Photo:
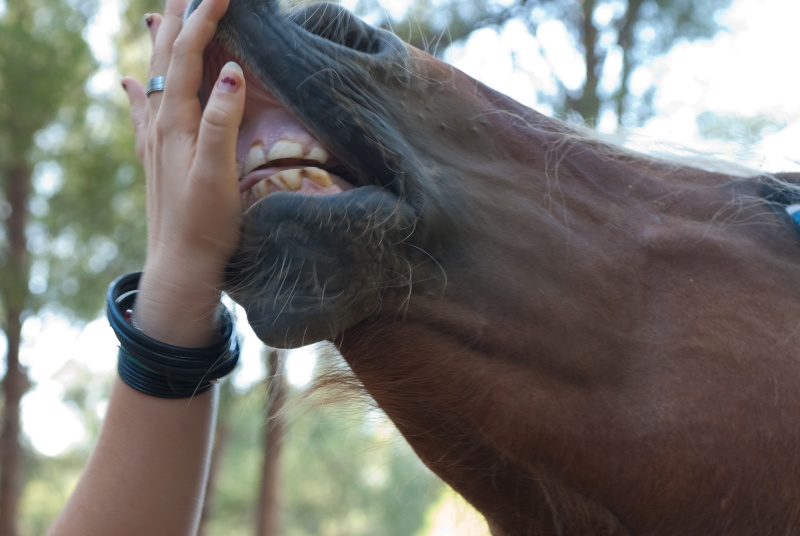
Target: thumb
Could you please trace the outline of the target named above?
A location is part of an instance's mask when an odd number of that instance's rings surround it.
[[[203,170],[202,174],[212,180],[218,180],[220,176],[231,175],[233,181],[239,180],[236,174],[236,145],[243,114],[245,98],[245,81],[241,67],[234,62],[228,62],[222,69],[203,114],[197,141],[197,158],[195,162],[196,169]]]

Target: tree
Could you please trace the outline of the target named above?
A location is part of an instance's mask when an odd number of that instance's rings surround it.
[[[283,410],[285,431],[280,460],[281,535],[289,536],[315,534],[351,536],[367,535],[404,536],[415,534],[424,523],[429,506],[437,502],[443,486],[422,464],[382,414],[366,406],[343,402],[324,404],[317,400],[299,401],[304,393],[289,389]],[[263,510],[256,499],[263,479],[259,468],[264,462],[264,446],[258,440],[266,431],[269,421],[263,407],[270,395],[265,380],[239,396],[226,401],[230,406],[221,408],[221,416],[230,427],[230,437],[218,476],[213,511],[205,528],[205,534],[233,536],[257,533],[252,524]]]
[[[652,115],[652,99],[655,89],[648,79],[648,68],[653,59],[667,53],[676,43],[712,37],[720,28],[714,14],[730,5],[731,0],[710,0],[703,2],[688,0],[516,0],[508,6],[508,2],[469,0],[416,0],[401,20],[392,19],[382,7],[380,0],[360,0],[358,10],[416,46],[441,56],[449,44],[468,38],[475,30],[486,28],[501,29],[511,21],[522,21],[535,39],[539,55],[549,63],[549,81],[542,81],[542,86],[555,86],[554,90],[540,90],[539,100],[548,103],[558,115],[567,115],[577,120],[591,123],[607,115],[616,124],[639,126]],[[583,76],[580,82],[566,80],[561,73],[560,59],[553,57],[567,45],[581,57]],[[553,32],[566,35],[566,39],[554,44],[550,36]]]
[[[29,280],[31,261],[28,250],[29,203],[32,197],[37,133],[56,119],[66,102],[76,110],[86,103],[83,85],[93,66],[92,58],[81,34],[93,6],[88,1],[76,6],[54,1],[40,0],[29,2],[16,2],[8,4],[0,22],[0,118],[0,177],[3,199],[3,225],[0,247],[0,302],[3,328],[7,341],[6,372],[3,381],[3,420],[0,435],[0,535],[16,535],[16,519],[22,479],[22,454],[19,443],[20,426],[19,415],[20,400],[28,387],[27,373],[19,362],[22,323],[25,315],[32,307]]]
[[[285,424],[283,410],[286,402],[287,384],[285,373],[285,352],[273,349],[265,351],[267,370],[266,380],[267,385],[266,420],[263,437],[263,448],[264,454],[257,512],[257,527],[256,534],[260,536],[278,536],[281,532],[281,510],[282,502],[280,464],[285,436]]]
[[[78,320],[94,318],[101,309],[106,286],[115,276],[140,266],[144,248],[144,190],[133,150],[133,137],[127,116],[127,105],[121,105],[121,94],[92,95],[87,83],[98,65],[82,35],[98,4],[93,0],[36,0],[9,3],[0,18],[0,181],[2,185],[3,231],[0,235],[0,314],[8,344],[3,391],[3,415],[0,448],[0,536],[17,534],[16,519],[23,479],[20,440],[19,403],[29,384],[27,373],[19,359],[23,319],[45,308]]]

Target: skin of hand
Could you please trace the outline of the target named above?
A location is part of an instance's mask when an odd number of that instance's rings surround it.
[[[149,76],[166,75],[165,91],[146,96],[141,82],[128,78],[122,80],[131,101],[131,116],[136,131],[137,150],[147,176],[147,212],[148,230],[147,257],[134,313],[138,326],[151,337],[177,346],[200,346],[212,342],[225,266],[238,243],[241,214],[241,205],[236,158],[236,142],[244,105],[244,77],[238,65],[230,63],[224,67],[204,111],[197,96],[202,74],[202,52],[213,36],[217,23],[227,8],[228,1],[207,0],[198,8],[199,16],[191,15],[181,31],[181,17],[185,2],[169,2],[165,16],[152,15],[148,19],[154,45]],[[171,320],[178,316],[184,325],[176,326]]]
[[[154,42],[150,76],[166,75],[165,91],[147,97],[142,83],[126,77],[122,83],[130,98],[138,151],[146,172],[148,233],[147,259],[134,312],[140,329],[155,339],[179,346],[203,346],[217,337],[215,313],[219,306],[219,288],[226,263],[237,244],[241,211],[234,151],[244,105],[244,78],[238,65],[225,65],[204,111],[197,97],[202,72],[202,55],[228,5],[228,0],[205,0],[183,25],[181,21],[187,0],[167,0],[164,16],[147,16]],[[140,393],[116,379],[102,431],[76,489],[50,531],[50,535],[195,535],[199,526],[215,424],[217,388],[188,399],[162,399]]]

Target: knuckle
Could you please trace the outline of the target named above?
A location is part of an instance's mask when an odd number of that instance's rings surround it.
[[[182,32],[176,39],[173,44],[172,52],[172,56],[173,60],[178,60],[185,57],[188,53],[189,45],[185,36]]]
[[[202,118],[202,128],[216,132],[226,132],[232,129],[236,123],[234,116],[230,111],[218,106],[216,106],[207,108]]]
[[[154,123],[152,130],[152,134],[157,138],[163,139],[173,128],[171,128],[170,123],[164,118],[163,114],[159,114]]]

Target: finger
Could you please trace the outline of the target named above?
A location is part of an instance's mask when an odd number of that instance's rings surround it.
[[[163,18],[160,14],[149,13],[144,16],[145,23],[150,33],[152,43],[155,43],[157,34],[162,22]]]
[[[136,151],[140,161],[144,162],[144,157],[147,140],[147,134],[149,114],[149,109],[144,87],[136,80],[129,77],[124,77],[121,83],[129,99],[131,105],[130,116],[134,129],[136,141]]]
[[[215,34],[218,22],[224,15],[229,4],[229,0],[205,0],[199,6],[189,17],[186,21],[183,29],[174,44],[166,91],[164,96],[170,103],[170,109],[177,113],[185,113],[184,103],[190,103],[199,113],[199,106],[197,96],[202,78],[203,62],[203,53]],[[180,82],[169,82],[174,79]]]
[[[236,153],[237,138],[243,115],[245,98],[245,81],[241,67],[234,62],[229,62],[223,67],[204,111],[198,136],[195,169],[203,171],[197,174],[199,180],[218,181],[220,177],[228,177],[233,184],[238,184]],[[235,194],[238,200],[238,188]]]
[[[174,43],[181,30],[183,12],[186,6],[186,0],[168,0],[166,6],[165,13],[161,19],[155,38],[150,63],[149,77],[165,76],[168,71]],[[151,113],[159,108],[162,97],[162,92],[154,92],[149,96]]]

